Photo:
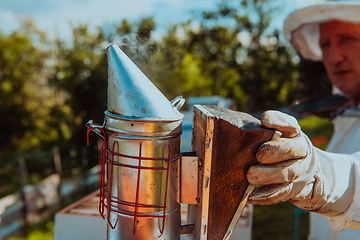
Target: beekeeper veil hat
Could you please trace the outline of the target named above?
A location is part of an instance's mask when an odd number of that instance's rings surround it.
[[[329,2],[322,4],[314,5],[295,10],[288,15],[284,22],[284,27],[283,32],[286,38],[303,58],[315,61],[322,61],[322,55],[319,43],[319,26],[321,23],[338,20],[339,21],[348,22],[356,24],[360,24],[360,0],[357,1],[351,1]]]

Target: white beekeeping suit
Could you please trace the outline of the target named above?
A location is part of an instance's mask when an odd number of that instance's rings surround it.
[[[342,114],[338,116],[332,121],[334,125],[334,133],[327,149],[327,151],[335,153],[343,153],[350,154],[356,152],[360,150],[360,109],[352,109],[350,108]],[[310,213],[310,229],[309,240],[351,240],[360,239],[360,230],[352,229],[347,229],[343,231],[339,232],[334,232],[330,224],[321,216],[315,213]]]
[[[354,23],[360,23],[360,9],[359,2],[354,1],[352,2],[335,2],[307,7],[295,11],[288,16],[284,24],[284,35],[292,44],[302,57],[316,61],[321,61],[321,50],[319,44],[319,23],[328,21],[337,20]],[[349,109],[333,119],[334,127],[334,133],[327,149],[328,152],[351,154],[360,151],[360,109]],[[342,231],[345,225],[346,219],[346,214],[353,215],[348,212],[339,215],[337,218],[327,218],[315,213],[310,213],[310,229],[309,240],[336,240],[345,239],[349,240],[356,239],[360,239],[360,231],[355,229],[347,229]],[[352,206],[357,205],[360,207],[360,202],[353,202]],[[360,182],[354,186],[359,189]],[[352,209],[348,209],[348,211],[357,211]],[[342,232],[335,232],[332,228],[336,230]],[[335,90],[338,94],[338,90],[335,87]],[[329,220],[333,226],[329,225]]]
[[[360,239],[360,221],[360,118],[359,109],[350,109],[337,116],[334,120],[335,132],[327,151],[322,151],[313,146],[310,140],[301,130],[295,118],[276,111],[266,111],[261,118],[262,126],[282,132],[282,137],[265,143],[259,147],[256,157],[260,164],[249,167],[246,177],[250,183],[264,186],[257,189],[250,195],[249,200],[251,204],[269,205],[284,201],[289,201],[298,207],[312,212],[310,224],[310,240],[355,239]],[[360,22],[360,1],[352,2],[340,1],[311,6],[294,11],[286,19],[284,25],[284,35],[303,58],[318,61],[323,61],[331,81],[338,80],[334,75],[344,75],[360,67],[354,67],[333,71],[329,62],[335,56],[333,52],[338,40],[350,47],[349,40],[344,38],[345,33],[341,32],[339,26],[352,25],[353,29],[358,30]],[[344,83],[334,82],[342,87],[345,96],[357,100],[353,90],[360,95],[360,88],[344,88]],[[355,51],[347,46],[343,59],[356,59],[360,54],[359,48]],[[353,74],[349,83],[355,83],[360,82],[360,75]],[[360,36],[350,39],[350,43],[356,42],[358,48]],[[320,47],[320,39],[332,42],[322,42]],[[322,28],[320,37],[320,23]],[[337,31],[332,30],[335,25]],[[339,58],[339,51],[335,57]],[[325,32],[324,26],[328,27]]]

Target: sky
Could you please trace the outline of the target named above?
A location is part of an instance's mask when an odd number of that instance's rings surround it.
[[[86,23],[90,26],[97,26],[109,23],[119,22],[124,18],[130,21],[134,21],[145,16],[153,16],[157,25],[156,33],[160,34],[166,31],[170,24],[180,23],[190,19],[193,10],[208,10],[215,7],[219,0],[0,0],[0,28],[4,33],[9,33],[15,30],[18,26],[19,18],[24,17],[31,17],[35,22],[37,27],[48,33],[50,38],[71,39],[71,24],[76,25],[80,23]],[[292,11],[297,8],[323,1],[325,0],[272,0],[277,4],[281,5],[282,9],[273,20],[273,27],[280,29],[286,16]]]

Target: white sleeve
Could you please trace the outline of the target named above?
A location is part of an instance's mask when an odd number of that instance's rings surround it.
[[[318,213],[327,220],[331,225],[334,231],[338,232],[347,229],[347,228],[360,229],[360,152],[355,152],[357,153],[351,154],[354,158],[354,181],[355,181],[354,186],[354,192],[352,201],[350,205],[346,211],[336,216],[328,216]],[[347,178],[346,173],[342,177]]]

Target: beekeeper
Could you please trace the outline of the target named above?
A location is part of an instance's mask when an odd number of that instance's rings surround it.
[[[309,139],[301,130],[296,119],[288,115],[275,111],[266,111],[260,119],[265,127],[277,130],[282,133],[282,137],[265,143],[259,148],[256,157],[260,164],[251,167],[246,174],[250,183],[264,186],[254,191],[248,200],[252,204],[267,205],[285,201],[289,201],[298,207],[312,212],[310,219],[310,234],[309,238],[318,240],[325,239],[360,239],[360,221],[360,110],[353,108],[344,111],[333,119],[334,127],[334,134],[326,152],[315,148]],[[306,7],[292,12],[286,19],[284,25],[284,34],[299,54],[304,58],[323,62],[330,80],[333,85],[333,91],[342,94],[355,101],[360,100],[360,1],[345,2],[341,1]]]

